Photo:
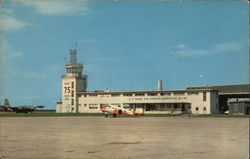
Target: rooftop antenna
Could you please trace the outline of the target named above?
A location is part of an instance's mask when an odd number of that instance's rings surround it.
[[[65,66],[67,63],[67,58],[65,58],[63,59]]]
[[[70,64],[72,65],[76,65],[77,63],[77,59],[76,55],[77,49],[76,51],[77,47],[77,40],[75,43],[75,49],[74,50],[70,50]]]
[[[75,43],[75,50],[77,50],[77,40]]]

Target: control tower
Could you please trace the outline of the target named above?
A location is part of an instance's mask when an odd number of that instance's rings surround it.
[[[67,64],[66,62],[65,68],[66,70],[66,75],[62,75],[62,100],[59,102],[57,102],[57,112],[66,113],[77,113],[78,111],[78,104],[77,92],[86,92],[87,84],[87,75],[83,75],[83,64],[79,63],[77,63],[77,51],[76,49],[74,50],[70,50],[70,59]]]

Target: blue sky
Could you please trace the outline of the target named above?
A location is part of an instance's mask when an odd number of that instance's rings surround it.
[[[82,1],[78,0],[72,1],[53,0],[47,1],[43,0],[31,1],[25,0],[19,1],[5,0],[2,7],[0,28],[1,38],[0,46],[1,78],[1,102],[8,97],[12,105],[33,105],[42,104],[49,108],[55,108],[55,102],[61,98],[61,75],[65,74],[64,63],[64,58],[69,58],[69,50],[73,48],[76,40],[78,44],[78,61],[82,62],[85,68],[84,73],[88,75],[88,91],[99,90],[107,88],[115,91],[130,90],[152,90],[157,88],[157,80],[162,79],[164,89],[184,89],[188,86],[234,84],[249,83],[249,64],[248,45],[249,10],[247,1],[160,1],[154,2],[148,1],[128,2],[114,1]]]

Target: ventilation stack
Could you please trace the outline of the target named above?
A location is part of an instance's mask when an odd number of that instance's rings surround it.
[[[158,89],[156,90],[161,91],[162,89],[162,80],[158,80]]]

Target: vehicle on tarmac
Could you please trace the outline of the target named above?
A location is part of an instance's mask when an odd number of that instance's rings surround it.
[[[6,100],[5,98],[4,105],[0,105],[0,112],[9,112],[24,113],[30,113],[34,112],[37,108],[44,108],[44,106],[43,105],[39,105],[35,107],[31,106],[14,106],[12,107],[9,102],[7,98]]]
[[[142,107],[141,110],[142,111],[138,112],[137,113],[136,109],[128,108],[121,108],[121,107],[117,105],[113,105],[111,106],[103,106],[101,109],[101,110],[103,113],[105,117],[112,117],[127,116],[143,116],[144,114],[144,110]]]

